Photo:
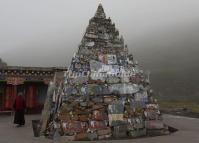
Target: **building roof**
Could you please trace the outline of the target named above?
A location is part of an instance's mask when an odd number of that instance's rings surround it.
[[[63,71],[67,70],[67,67],[30,67],[16,66],[8,66],[0,68],[0,71],[5,70],[20,70],[35,71]]]
[[[67,68],[65,67],[28,67],[10,66],[6,66],[8,67],[4,67],[0,68],[0,81],[6,82],[5,81],[9,84],[22,84],[26,81],[42,81],[46,83],[47,84],[52,80],[56,72],[62,72],[67,71]]]

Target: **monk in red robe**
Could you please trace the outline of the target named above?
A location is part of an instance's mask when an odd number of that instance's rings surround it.
[[[14,120],[14,124],[18,124],[17,127],[21,127],[21,126],[25,125],[25,118],[24,116],[26,105],[23,95],[23,93],[19,93],[15,100],[14,104],[13,108],[14,106],[15,113]]]

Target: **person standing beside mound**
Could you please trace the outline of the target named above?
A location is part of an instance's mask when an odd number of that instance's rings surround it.
[[[13,107],[15,112],[14,119],[14,124],[17,124],[17,127],[21,127],[21,126],[25,125],[25,115],[24,117],[26,105],[23,95],[23,93],[18,93],[18,94],[15,100]]]

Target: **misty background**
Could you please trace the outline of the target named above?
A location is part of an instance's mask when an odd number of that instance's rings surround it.
[[[103,4],[107,17],[111,17],[112,20],[116,25],[120,32],[120,34],[124,36],[125,42],[128,46],[130,54],[132,53],[143,69],[151,71],[151,81],[156,95],[164,99],[170,99],[199,100],[199,78],[198,74],[199,68],[199,4],[199,0],[116,0],[37,0],[0,0],[0,58],[10,66],[35,66],[39,67],[68,66],[73,55],[76,51],[90,19],[94,14],[100,1]]]

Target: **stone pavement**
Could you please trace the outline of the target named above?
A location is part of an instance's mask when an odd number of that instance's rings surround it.
[[[0,116],[0,143],[49,143],[48,140],[38,138],[34,138],[33,136],[32,125],[31,120],[38,119],[40,119],[40,116],[38,115],[29,115],[25,117],[26,119],[26,125],[23,127],[17,128],[16,125],[13,124],[13,117],[11,116]]]
[[[199,135],[198,137],[199,129],[199,119],[189,118],[170,115],[164,115],[164,122],[169,125],[179,129],[179,131],[167,136],[152,137],[129,140],[122,140],[123,143],[132,143],[130,142],[137,143],[179,143],[199,143]],[[27,116],[26,117],[26,124],[25,126],[20,128],[16,128],[12,123],[13,117],[9,116],[0,116],[0,143],[52,143],[53,141],[43,138],[35,138],[33,137],[33,133],[31,125],[31,120],[39,119],[41,115],[29,115]],[[104,143],[108,142],[111,143],[113,142],[115,143],[119,143],[122,141],[120,140],[116,140],[112,141],[100,141]]]

